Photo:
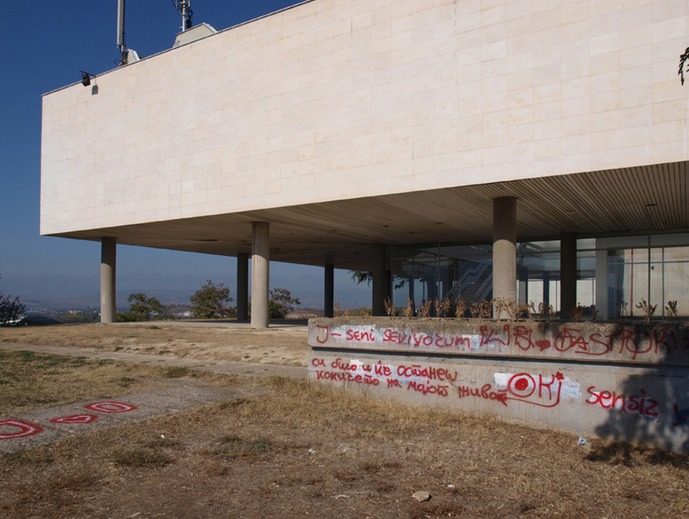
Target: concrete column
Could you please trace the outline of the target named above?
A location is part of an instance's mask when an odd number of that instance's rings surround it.
[[[609,320],[614,314],[609,307],[610,303],[609,291],[610,291],[608,278],[609,276],[608,250],[596,250],[595,257],[595,279],[596,283],[595,294],[595,304],[598,315],[598,319],[603,320]]]
[[[543,291],[542,295],[543,303],[544,307],[547,309],[551,303],[550,302],[550,273],[546,271],[543,274]]]
[[[268,328],[269,322],[269,270],[270,254],[269,223],[265,222],[252,222],[252,278],[251,285],[252,289],[251,306],[251,324],[252,328]]]
[[[334,265],[329,263],[324,266],[324,317],[330,318],[334,317]]]
[[[572,319],[572,313],[577,304],[577,257],[576,242],[577,238],[576,233],[570,232],[561,233],[560,248],[560,277],[561,281],[560,302],[560,313],[561,319]]]
[[[237,258],[237,320],[244,322],[248,321],[248,290],[249,268],[249,253],[238,253]]]
[[[100,284],[100,307],[101,323],[111,323],[115,321],[116,311],[116,238],[110,237],[103,237],[101,241],[101,261]]]
[[[516,301],[516,198],[510,197],[502,197],[493,200],[493,300],[502,299],[509,301]],[[495,307],[494,306],[494,317],[499,318],[502,316],[495,315]]]
[[[529,285],[528,272],[528,267],[523,266],[518,269],[518,302],[521,304],[528,304],[529,302],[528,283]]]
[[[374,254],[372,270],[372,316],[386,316],[384,299],[388,296],[387,292],[389,284],[386,280],[385,249],[385,245],[376,245],[373,252]]]

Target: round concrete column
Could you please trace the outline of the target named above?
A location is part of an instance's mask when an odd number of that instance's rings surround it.
[[[324,317],[330,318],[334,317],[334,264],[326,264],[324,268]]]
[[[509,301],[516,302],[516,198],[510,197],[502,197],[493,200],[493,300],[502,299]],[[499,318],[502,316],[495,315],[495,305],[494,307],[494,317]]]
[[[245,322],[248,321],[248,287],[249,265],[249,253],[238,253],[237,258],[237,320]]]
[[[561,281],[560,314],[562,319],[570,319],[577,304],[577,252],[576,245],[577,237],[576,233],[570,232],[561,233],[560,248],[560,277]]]
[[[100,305],[101,323],[111,323],[115,321],[116,311],[116,238],[110,237],[105,237],[101,239],[101,261],[100,284]]]
[[[388,297],[388,288],[389,284],[386,280],[386,249],[384,245],[375,245],[373,251],[372,286],[372,316],[386,316],[385,305],[385,298]]]
[[[252,222],[252,279],[251,284],[252,288],[251,293],[251,324],[252,328],[268,328],[269,324],[269,266],[270,258],[269,251],[270,247],[269,232],[269,223],[265,222]]]

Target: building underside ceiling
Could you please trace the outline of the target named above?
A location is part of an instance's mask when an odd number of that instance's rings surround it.
[[[251,223],[257,221],[270,222],[271,260],[310,265],[334,264],[338,268],[367,269],[371,261],[373,244],[403,245],[438,242],[487,243],[492,242],[492,199],[509,195],[517,198],[517,240],[554,239],[563,232],[575,232],[584,237],[606,236],[639,233],[689,232],[689,182],[687,162],[502,182],[328,202],[231,214],[226,214],[65,233],[59,236],[99,241],[103,236],[113,236],[122,244],[231,256],[251,252]]]

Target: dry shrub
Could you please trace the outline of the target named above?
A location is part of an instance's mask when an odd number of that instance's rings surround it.
[[[419,317],[421,317],[426,318],[431,316],[432,302],[430,301],[424,301],[422,304],[421,308],[419,310]]]
[[[458,318],[462,318],[464,317],[467,310],[468,305],[466,301],[464,299],[460,298],[456,300],[455,309],[455,316]]]
[[[414,317],[415,312],[414,308],[414,304],[413,300],[409,299],[408,299],[406,308],[405,309],[404,314],[407,319]]]
[[[390,297],[386,297],[384,300],[384,304],[387,317],[388,316],[395,316],[396,314],[396,308],[393,302]]]

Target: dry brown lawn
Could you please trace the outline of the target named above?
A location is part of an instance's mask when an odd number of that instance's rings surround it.
[[[186,376],[236,389],[242,397],[163,417],[72,436],[43,447],[0,455],[0,517],[7,518],[373,518],[646,518],[682,517],[689,511],[689,457],[597,441],[586,447],[577,446],[577,437],[492,420],[362,398],[305,381],[278,377],[222,376],[189,372]],[[304,329],[285,329],[260,332],[179,326],[93,326],[0,330],[0,352],[3,341],[97,348],[126,348],[173,357],[176,344],[186,353],[203,356],[203,344],[212,349],[224,346],[228,355],[240,354],[252,343],[251,359],[286,357],[286,362],[303,362],[307,354]],[[0,374],[0,403],[12,398],[24,377],[34,377],[35,384],[24,384],[25,405],[3,404],[2,413],[49,404],[50,396],[31,401],[32,387],[62,385],[61,401],[83,399],[85,386],[68,381],[98,375],[112,397],[127,391],[144,389],[166,375],[164,368],[110,361],[99,368],[98,361],[4,351]],[[421,502],[411,496],[416,491],[428,491],[431,499]],[[23,377],[11,377],[21,369]]]

